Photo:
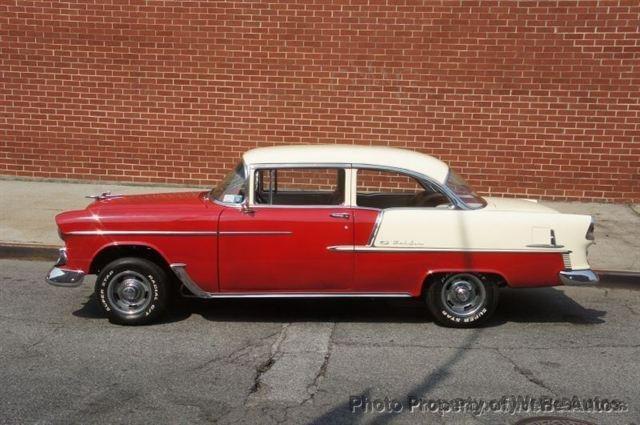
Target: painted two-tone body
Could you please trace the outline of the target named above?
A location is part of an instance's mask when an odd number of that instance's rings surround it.
[[[139,247],[154,253],[192,294],[199,297],[378,296],[418,297],[422,292],[425,281],[433,274],[464,272],[494,275],[511,287],[555,286],[564,283],[593,283],[598,279],[589,269],[586,250],[591,243],[592,220],[590,216],[562,214],[533,201],[487,198],[485,208],[469,209],[443,186],[449,168],[437,159],[412,152],[372,147],[313,146],[257,149],[246,153],[243,158],[249,194],[243,204],[227,203],[212,199],[207,192],[126,196],[106,196],[95,201],[84,210],[61,213],[55,218],[67,250],[48,277],[50,283],[62,286],[80,285],[83,275],[98,272],[105,252],[130,247]],[[322,206],[261,205],[253,198],[255,171],[261,168],[293,167],[329,166],[345,170],[344,201],[340,205]],[[451,197],[451,208],[395,208],[380,209],[357,206],[355,191],[359,168],[396,170],[425,179]]]

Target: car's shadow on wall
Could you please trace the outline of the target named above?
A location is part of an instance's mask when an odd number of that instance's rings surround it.
[[[307,321],[330,322],[351,322],[426,323],[433,322],[433,318],[420,300],[396,300],[364,298],[360,299],[235,299],[203,300],[187,298],[176,300],[161,323],[180,322],[195,314],[214,322],[295,322]],[[584,307],[555,288],[537,288],[535,289],[501,289],[499,305],[494,316],[486,326],[499,326],[509,322],[536,323],[567,323],[581,325],[592,325],[602,323],[607,312]],[[91,318],[105,318],[95,299],[92,295],[81,308],[73,313],[76,317]]]

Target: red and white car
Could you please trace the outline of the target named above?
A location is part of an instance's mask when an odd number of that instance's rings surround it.
[[[444,163],[433,157],[411,151],[379,147],[321,145],[259,148],[246,152],[237,166],[214,190],[201,192],[126,196],[103,194],[84,210],[64,212],[55,218],[66,246],[46,280],[56,286],[78,286],[86,274],[97,274],[96,293],[99,303],[113,321],[124,324],[142,324],[158,319],[170,299],[180,293],[201,298],[272,297],[398,297],[421,298],[439,323],[450,326],[474,326],[488,319],[497,305],[499,287],[506,286],[515,288],[594,283],[598,280],[587,262],[587,247],[593,243],[593,222],[591,216],[563,214],[530,200],[480,197]]]

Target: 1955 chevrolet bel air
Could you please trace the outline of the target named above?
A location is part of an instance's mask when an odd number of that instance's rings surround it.
[[[480,197],[446,164],[430,156],[406,150],[379,147],[315,145],[260,148],[246,152],[240,162],[214,190],[201,192],[126,196],[101,194],[84,210],[64,212],[55,218],[65,246],[46,279],[55,286],[79,286],[86,274],[98,274],[95,290],[99,303],[111,320],[123,324],[144,324],[158,319],[175,293],[200,298],[273,297],[421,297],[438,323],[448,326],[459,327],[477,326],[487,320],[497,307],[499,287],[543,287],[564,284],[592,284],[599,279],[587,263],[587,249],[594,239],[594,225],[591,216],[562,214],[532,200]]]

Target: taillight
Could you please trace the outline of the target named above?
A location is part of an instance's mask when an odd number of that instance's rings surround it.
[[[587,231],[586,235],[586,239],[589,240],[593,241],[595,240],[594,229],[594,222],[592,221]]]

